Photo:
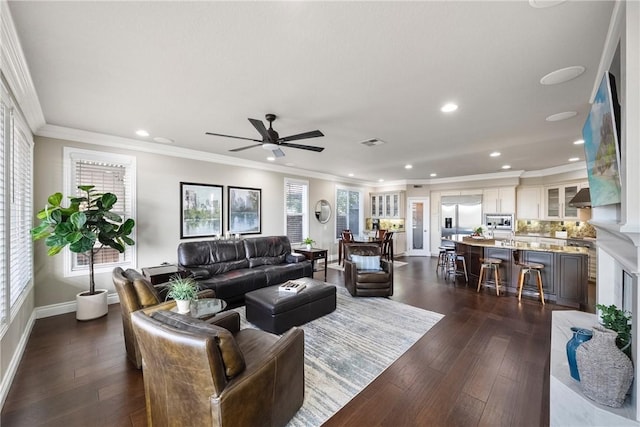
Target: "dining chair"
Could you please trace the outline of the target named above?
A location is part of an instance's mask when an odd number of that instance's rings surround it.
[[[382,254],[383,258],[388,259],[386,260],[392,261],[394,256],[393,251],[393,234],[395,233],[387,230],[382,241]]]
[[[342,265],[343,254],[344,248],[344,244],[353,242],[354,240],[352,232],[348,229],[344,229],[341,234],[341,239],[339,240],[338,249],[338,265]]]

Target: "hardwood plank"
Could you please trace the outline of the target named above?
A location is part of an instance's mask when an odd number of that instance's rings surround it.
[[[362,425],[409,426],[478,426],[482,425],[547,426],[549,422],[549,366],[551,312],[568,308],[551,304],[543,307],[538,301],[525,299],[520,304],[513,295],[496,296],[493,292],[476,292],[474,283],[448,282],[436,274],[436,258],[405,257],[406,266],[395,269],[393,300],[444,314],[444,318],[364,390],[326,422],[326,426]],[[37,320],[15,378],[3,407],[0,421],[3,427],[24,426],[146,426],[146,417],[142,373],[130,365],[125,354],[119,305],[111,305],[107,317],[88,322],[77,322],[73,313]],[[343,285],[343,273],[329,269],[328,282]]]

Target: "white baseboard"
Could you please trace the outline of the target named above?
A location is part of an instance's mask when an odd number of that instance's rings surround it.
[[[3,407],[5,401],[20,363],[30,336],[30,334],[35,323],[36,318],[34,310],[28,320],[22,333],[20,340],[6,371],[5,375],[3,375],[2,382],[0,385],[0,408]]]
[[[38,307],[37,306],[35,310],[36,314],[36,319],[46,318],[52,316],[74,312],[76,311],[76,301],[69,301],[67,302]],[[108,304],[112,304],[119,303],[119,298],[117,294],[109,294],[107,298]]]

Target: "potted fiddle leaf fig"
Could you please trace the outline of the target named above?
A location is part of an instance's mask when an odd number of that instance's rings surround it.
[[[44,208],[36,215],[41,223],[31,230],[33,240],[45,239],[49,256],[54,256],[67,246],[71,252],[87,255],[89,268],[89,290],[76,295],[77,306],[76,317],[79,320],[89,320],[107,315],[107,289],[95,289],[94,270],[94,260],[97,253],[105,247],[110,247],[123,254],[127,245],[135,245],[134,240],[130,237],[135,224],[133,219],[124,219],[119,215],[112,211],[117,201],[117,196],[112,193],[101,193],[95,190],[95,185],[83,185],[77,187],[85,194],[79,197],[70,197],[69,207],[62,206],[63,195],[58,192],[50,195]]]

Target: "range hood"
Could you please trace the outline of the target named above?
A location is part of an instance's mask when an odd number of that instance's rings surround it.
[[[579,208],[586,208],[591,207],[590,192],[589,188],[581,188],[578,192],[568,203],[569,206]]]

